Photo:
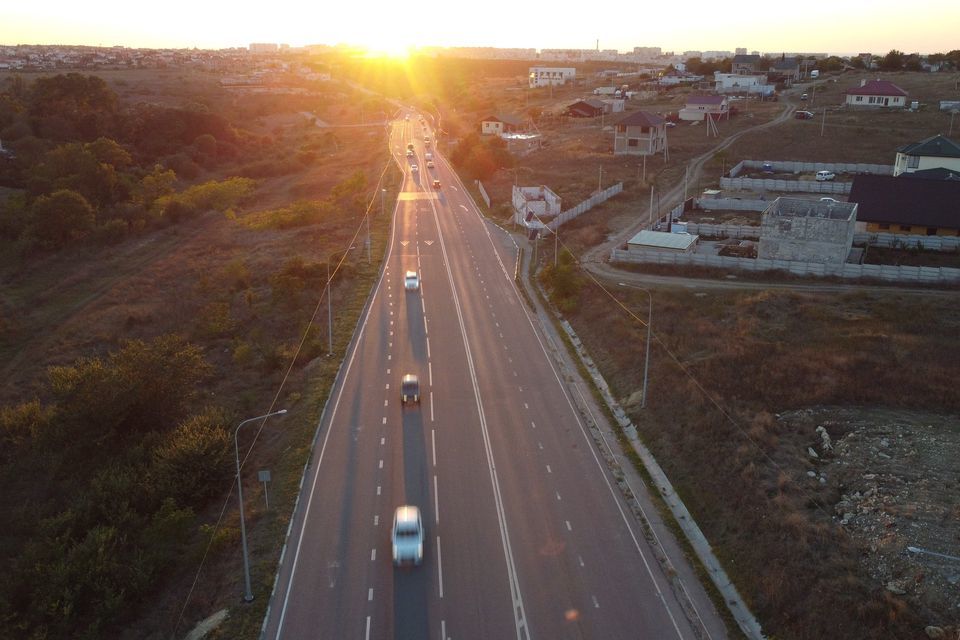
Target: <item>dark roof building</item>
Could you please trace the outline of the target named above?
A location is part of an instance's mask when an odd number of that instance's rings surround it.
[[[643,111],[636,111],[625,115],[613,124],[620,126],[657,127],[665,123],[665,119],[659,116]]]
[[[924,169],[911,172],[906,172],[897,177],[904,178],[915,178],[931,180],[955,180],[960,181],[960,171],[940,167],[938,168]]]
[[[960,181],[950,180],[927,180],[875,175],[858,175],[854,179],[848,201],[858,203],[857,221],[866,223],[867,231],[882,231],[894,233],[907,233],[917,235],[960,235]]]
[[[605,105],[602,101],[594,99],[580,100],[568,106],[563,113],[573,117],[595,117],[599,116],[605,112]]]
[[[899,148],[897,152],[909,155],[935,157],[960,158],[960,145],[941,134],[939,134],[916,143],[912,143]]]

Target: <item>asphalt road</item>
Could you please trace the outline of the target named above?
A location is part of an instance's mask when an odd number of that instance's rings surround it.
[[[435,157],[436,169],[427,170],[422,125],[412,119],[394,123],[390,145],[406,174],[385,266],[321,422],[313,460],[306,475],[265,624],[265,638],[494,638],[695,638],[691,628],[578,415],[513,282],[515,254],[476,211],[444,159]],[[390,528],[394,508],[404,503],[420,506],[428,535],[422,566],[396,569],[391,563]],[[421,405],[400,407],[399,384],[404,373],[420,376]],[[408,269],[420,273],[420,291],[404,291],[403,276]],[[416,158],[404,156],[407,141],[415,141]]]

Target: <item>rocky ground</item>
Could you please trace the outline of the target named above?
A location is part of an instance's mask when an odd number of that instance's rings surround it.
[[[861,546],[860,561],[878,586],[912,603],[930,623],[925,632],[932,638],[960,638],[960,417],[895,410],[852,408],[815,408],[780,415],[780,419],[810,434],[808,478],[830,491],[835,518]]]

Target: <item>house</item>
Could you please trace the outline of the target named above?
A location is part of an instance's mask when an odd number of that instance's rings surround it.
[[[674,86],[682,84],[693,83],[703,80],[703,76],[690,73],[683,71],[672,70],[659,76],[657,80],[658,84],[665,86]]]
[[[481,121],[481,134],[488,135],[499,135],[519,131],[522,127],[522,121],[519,117],[508,114],[498,114],[485,117]]]
[[[727,97],[720,95],[690,95],[687,99],[685,108],[681,109],[678,114],[680,119],[691,121],[702,121],[709,117],[717,120],[726,115],[729,119],[729,106]]]
[[[906,145],[897,150],[893,176],[916,171],[937,168],[951,169],[960,172],[960,145],[942,135],[936,135],[921,141]]]
[[[533,88],[556,85],[563,85],[575,81],[576,72],[575,68],[543,67],[530,67],[528,73],[529,87]]]
[[[715,91],[718,93],[741,94],[750,94],[768,96],[774,93],[775,89],[774,85],[768,83],[767,75],[743,75],[728,73],[714,72]]]
[[[849,107],[877,107],[902,108],[907,106],[906,100],[908,93],[890,81],[882,80],[874,80],[870,81],[862,80],[860,86],[846,90],[845,105]]]
[[[856,202],[817,201],[799,198],[779,197],[762,213],[758,259],[781,260],[827,264],[844,264],[851,250],[857,217],[858,206]]]
[[[874,233],[880,232],[896,234],[955,236],[960,234],[960,181],[950,180],[908,179],[903,176],[899,177],[876,175],[856,175],[847,200],[858,203],[858,230]]]
[[[734,56],[732,63],[731,72],[740,75],[752,75],[758,72],[761,60],[761,56],[757,54],[739,54]]]
[[[620,118],[615,124],[614,155],[652,155],[666,150],[667,144],[666,122],[664,118],[644,111],[637,111]]]
[[[563,114],[573,117],[597,117],[606,112],[606,107],[602,101],[594,99],[582,99],[570,105],[564,110]]]
[[[782,56],[780,60],[775,61],[768,73],[768,76],[772,82],[782,82],[789,87],[795,82],[800,80],[801,71],[799,62],[797,58],[789,58]]]

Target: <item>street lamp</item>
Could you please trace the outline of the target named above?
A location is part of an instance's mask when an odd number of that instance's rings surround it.
[[[334,252],[328,258],[326,262],[327,275],[326,290],[328,301],[328,355],[333,355],[332,334],[332,286],[330,270],[330,263],[333,256],[340,252]],[[354,249],[354,245],[343,251],[345,257],[348,251]]]
[[[238,491],[242,544],[244,567],[245,590],[244,601],[250,603],[254,598],[251,587],[248,552],[245,527],[245,521],[242,491],[242,482],[240,472],[238,437],[239,430],[244,424],[276,415],[286,414],[287,410],[283,409],[242,421],[236,428],[235,433],[235,450],[236,476]]]
[[[647,332],[646,349],[642,395],[641,409],[645,408],[647,396],[647,391],[648,373],[650,349],[652,320],[652,295],[650,291],[644,288],[620,282],[618,284],[622,286],[640,290],[647,294],[649,302],[648,313]]]

